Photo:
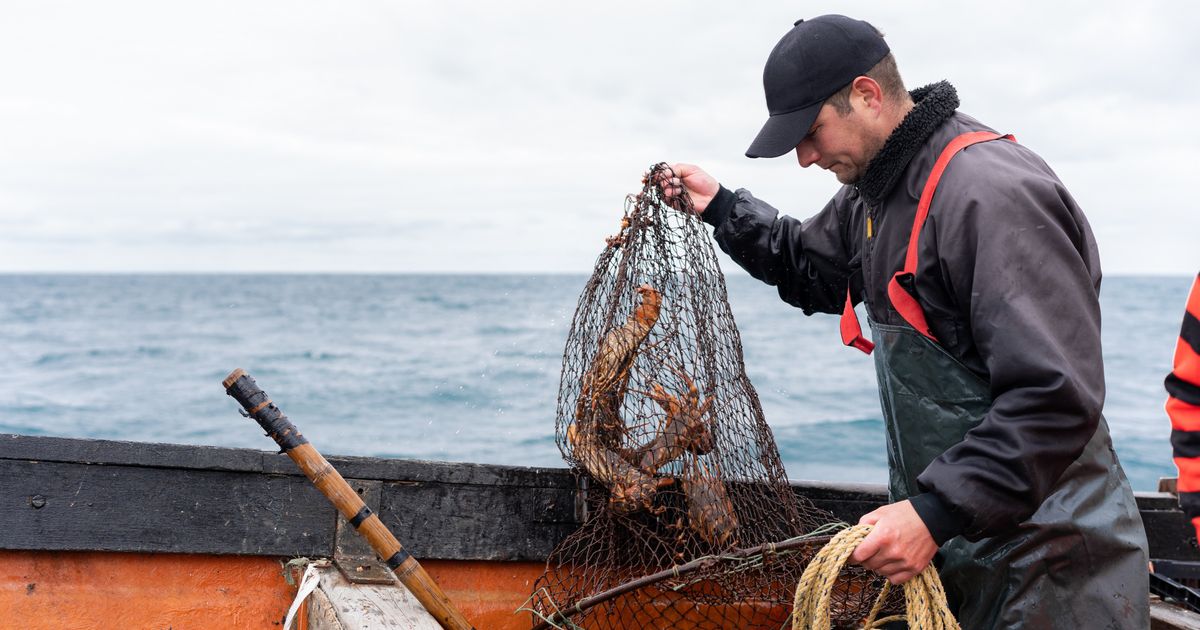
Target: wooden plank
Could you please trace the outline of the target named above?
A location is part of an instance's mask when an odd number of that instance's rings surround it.
[[[335,535],[334,511],[285,455],[253,450],[27,436],[0,435],[0,548],[291,555],[329,555]],[[345,477],[382,483],[381,517],[416,557],[455,560],[543,560],[558,542],[578,526],[576,476],[569,470],[354,457],[329,458]],[[1136,493],[1154,558],[1200,560],[1200,549],[1174,495],[1166,493]],[[887,500],[882,484],[852,484],[805,481],[792,483],[794,491],[850,524]],[[41,495],[45,506],[33,508],[33,497]]]
[[[1134,492],[1140,510],[1161,510],[1176,511],[1180,509],[1178,496],[1174,493],[1160,492]]]
[[[793,482],[793,490],[802,500],[807,499],[816,507],[833,514],[836,519],[846,523],[855,524],[861,516],[885,504],[887,500],[886,486],[879,484],[845,483],[840,484],[816,481]]]
[[[1151,559],[1166,559],[1200,561],[1200,549],[1197,545],[1195,529],[1180,510],[1143,510],[1141,514],[1147,534]]]
[[[285,455],[270,451],[201,446],[0,434],[0,460],[63,462],[236,471],[301,476],[294,463]],[[346,478],[412,481],[486,485],[504,485],[557,488],[575,488],[576,478],[569,470],[544,468],[347,456],[327,456],[328,461]]]
[[[328,456],[327,460],[346,478],[373,479],[388,481],[434,482],[448,484],[494,486],[546,487],[550,488],[573,489],[576,485],[575,476],[565,469],[523,467],[468,463],[344,456]],[[287,474],[295,473],[295,465],[284,455],[266,457],[263,462],[264,472]]]
[[[348,582],[335,567],[319,568],[320,584],[309,601],[308,630],[379,630],[400,629],[423,630],[441,630],[441,626],[422,606],[412,594],[400,584],[376,585],[355,585]]]
[[[32,436],[0,434],[0,460],[7,460],[108,464],[215,470],[262,472],[264,451],[201,446]]]
[[[1150,604],[1151,620],[1151,630],[1195,630],[1200,629],[1200,616],[1173,604],[1165,602],[1152,595]]]
[[[1180,509],[1176,495],[1163,492],[1134,492],[1147,535],[1150,558],[1200,561],[1200,546],[1197,542],[1193,527]],[[814,481],[793,482],[793,487],[799,496],[806,497],[818,507],[829,511],[845,522],[855,524],[860,516],[886,503],[888,489],[882,484],[833,483]]]
[[[347,630],[338,620],[336,609],[326,594],[319,588],[311,593],[306,603],[307,609],[307,630]]]
[[[380,511],[382,520],[417,558],[501,560],[544,560],[558,543],[578,527],[575,511],[575,491],[537,487],[491,487],[437,483],[404,482],[383,484]]]
[[[279,560],[273,557],[42,551],[0,551],[0,627],[9,630],[222,630],[227,629],[280,630],[282,619],[297,590],[285,581]]]
[[[329,555],[332,550],[335,516],[332,508],[304,477],[250,475],[234,472],[0,460],[0,547],[10,549],[135,551],[269,555]]]

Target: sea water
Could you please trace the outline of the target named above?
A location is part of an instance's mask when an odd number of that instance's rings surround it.
[[[224,392],[220,381],[235,368],[245,368],[323,453],[538,466],[563,466],[553,435],[563,348],[578,296],[587,279],[581,275],[199,275],[0,275],[0,433],[46,435],[271,449],[273,445]],[[745,363],[791,478],[882,483],[887,479],[883,427],[871,359],[840,344],[836,316],[807,316],[780,301],[774,290],[740,273],[727,277],[730,304],[742,338]],[[1154,490],[1159,477],[1174,475],[1162,381],[1169,371],[1191,277],[1108,277],[1101,296],[1107,395],[1105,411],[1118,454],[1136,490]]]

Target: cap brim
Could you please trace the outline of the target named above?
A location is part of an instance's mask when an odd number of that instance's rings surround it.
[[[746,152],[746,156],[752,158],[772,158],[781,156],[792,151],[809,132],[823,104],[819,102],[811,106],[783,114],[771,115]]]

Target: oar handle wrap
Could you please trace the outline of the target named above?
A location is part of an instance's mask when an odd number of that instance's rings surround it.
[[[286,452],[300,445],[308,443],[306,439],[275,404],[269,398],[252,377],[239,368],[229,375],[223,382],[228,395],[238,401],[246,411],[280,447],[282,452]]]

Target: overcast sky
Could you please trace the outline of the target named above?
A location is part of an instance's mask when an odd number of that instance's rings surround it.
[[[1047,159],[1089,215],[1107,273],[1194,273],[1200,266],[1200,203],[1193,187],[1200,164],[1199,3],[1187,2],[595,2],[126,2],[0,1],[0,271],[589,271],[646,166],[661,160],[698,162],[729,187],[745,187],[797,218],[814,214],[838,186],[830,173],[797,167],[794,157],[751,161],[742,154],[766,117],[760,78],[766,55],[795,19],[836,11],[869,20],[884,31],[910,88],[946,78],[958,87],[962,110],[1017,138]]]

